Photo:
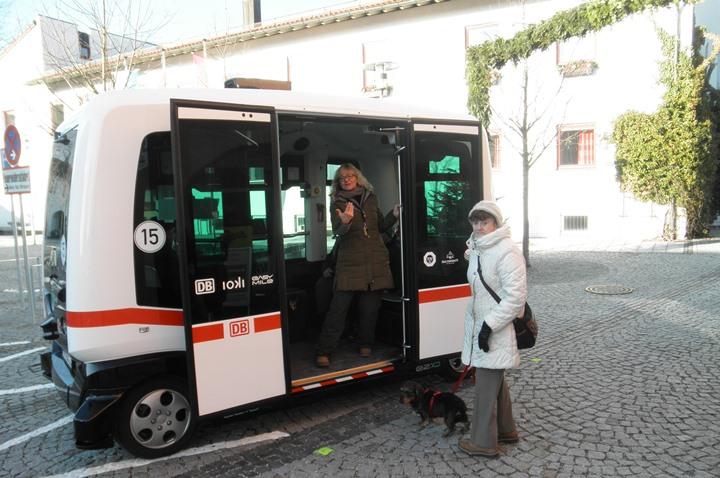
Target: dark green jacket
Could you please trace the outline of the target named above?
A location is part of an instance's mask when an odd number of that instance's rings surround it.
[[[365,192],[360,201],[362,212],[355,204],[355,211],[352,221],[346,225],[342,225],[336,210],[344,211],[347,205],[347,200],[337,197],[333,200],[330,211],[333,231],[337,236],[338,245],[335,278],[335,289],[341,291],[361,291],[387,289],[394,288],[392,276],[389,265],[389,254],[383,240],[383,234],[393,226],[396,220],[391,211],[385,218],[378,206],[377,198],[373,193]],[[367,237],[364,232],[364,222],[367,227]]]

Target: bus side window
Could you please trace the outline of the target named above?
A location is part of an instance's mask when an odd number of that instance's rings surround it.
[[[143,140],[138,165],[134,206],[134,227],[147,220],[155,221],[164,228],[166,239],[164,246],[156,253],[146,253],[134,246],[134,257],[136,298],[138,305],[159,307],[180,308],[181,302],[179,276],[179,267],[175,226],[175,202],[173,184],[170,139],[170,132],[158,132],[147,135]]]
[[[466,263],[461,259],[466,247],[465,243],[471,231],[467,221],[467,213],[480,195],[479,182],[471,179],[478,176],[478,170],[473,166],[477,163],[478,151],[472,137],[441,133],[419,133],[417,137],[417,179],[416,188],[418,201],[416,215],[418,227],[418,243],[421,255],[418,259],[419,263],[419,288],[435,287],[465,282]]]

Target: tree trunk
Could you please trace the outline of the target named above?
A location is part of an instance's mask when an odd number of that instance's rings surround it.
[[[523,106],[522,141],[523,191],[523,241],[522,245],[526,266],[530,268],[529,245],[529,156],[528,137],[529,133],[528,128],[528,64],[525,60],[523,75]]]
[[[525,140],[523,156],[523,253],[527,267],[530,267],[529,248],[529,169],[527,147],[527,142]]]
[[[677,209],[675,200],[673,199],[669,209],[665,216],[665,220],[663,228],[663,233],[662,238],[667,241],[673,241],[677,239]]]
[[[703,225],[702,208],[686,208],[686,230],[685,239],[693,239],[703,237],[705,233]]]

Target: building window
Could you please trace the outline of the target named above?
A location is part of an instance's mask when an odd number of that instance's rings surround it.
[[[489,138],[489,146],[491,165],[492,169],[500,169],[500,135],[496,134],[490,134],[488,140]]]
[[[488,41],[492,41],[498,38],[504,37],[500,27],[497,23],[486,23],[486,24],[466,26],[465,29],[465,48],[483,43]]]
[[[585,128],[561,127],[558,133],[558,167],[571,166],[594,166],[595,162],[595,153],[594,130],[590,128]]]
[[[80,59],[91,59],[90,48],[90,42],[88,33],[78,32],[79,45]]]
[[[503,38],[507,39],[512,37],[513,33],[506,27],[502,27],[496,23],[485,23],[485,24],[465,26],[465,49],[470,47],[479,45],[485,42],[493,41],[499,38]],[[501,79],[501,74],[499,69],[493,69],[491,73],[491,85],[497,85]]]
[[[296,215],[294,218],[295,220],[295,230],[298,232],[305,231],[305,216]]]
[[[6,127],[11,125],[15,125],[15,118],[14,111],[4,111],[3,113],[5,125],[5,129]]]
[[[595,35],[591,33],[583,37],[575,37],[562,42],[557,42],[556,58],[558,69],[565,77],[582,76],[592,75],[597,68],[596,56],[597,54],[597,44]]]
[[[399,56],[397,42],[389,40],[380,40],[362,43],[363,80],[363,86],[362,90],[367,97],[378,98],[389,96],[392,94],[393,86],[393,80],[391,71],[400,67],[396,60]]]

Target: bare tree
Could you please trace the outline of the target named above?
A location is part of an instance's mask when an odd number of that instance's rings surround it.
[[[48,19],[45,43],[48,65],[57,73],[52,85],[47,79],[45,83],[51,91],[55,91],[54,85],[59,82],[74,90],[83,90],[76,95],[81,99],[85,93],[96,94],[111,90],[128,88],[133,73],[138,67],[136,60],[140,50],[155,46],[147,40],[166,25],[168,20],[156,21],[153,17],[149,2],[138,0],[56,0],[53,16],[64,20]],[[88,32],[76,32],[76,25],[88,27]]]
[[[523,194],[523,253],[528,267],[530,266],[529,247],[529,173],[531,168],[552,144],[556,142],[558,132],[555,124],[564,117],[564,108],[568,105],[557,100],[563,85],[564,76],[560,75],[559,83],[547,87],[539,81],[532,84],[529,63],[532,57],[519,63],[515,69],[519,74],[518,81],[502,81],[510,84],[493,88],[494,97],[502,99],[503,106],[508,104],[507,98],[518,98],[517,106],[509,111],[491,106],[492,116],[492,123],[500,124],[510,143],[520,156],[522,162]],[[563,107],[562,113],[558,116],[557,111],[558,107]],[[538,72],[536,79],[543,79],[542,73]],[[548,89],[553,93],[548,95]]]

